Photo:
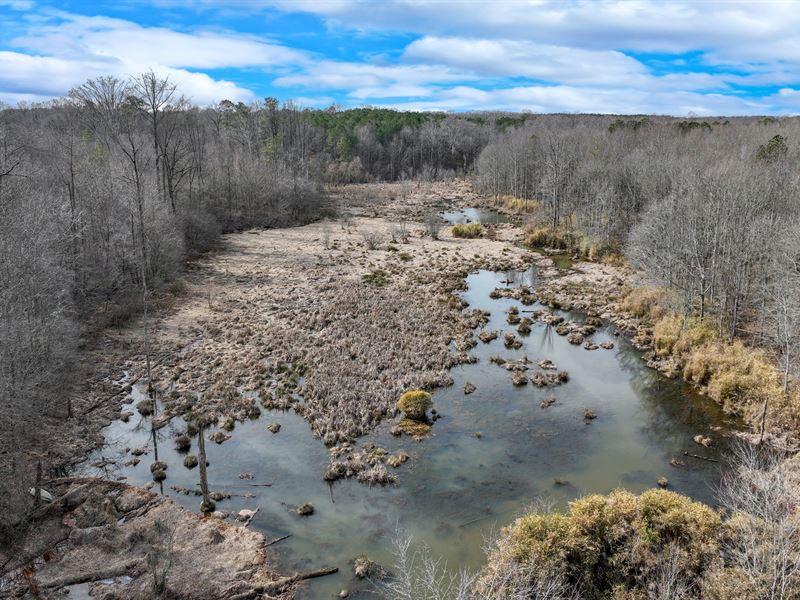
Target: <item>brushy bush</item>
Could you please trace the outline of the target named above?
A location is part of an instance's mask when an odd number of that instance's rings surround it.
[[[762,404],[766,401],[773,405],[773,410],[785,406],[781,375],[763,351],[746,347],[739,340],[731,344],[721,342],[709,343],[694,347],[686,362],[683,375],[686,380],[697,384],[706,386],[709,397],[720,403],[727,412],[744,415],[750,422],[755,422],[760,414]]]
[[[578,244],[577,251],[580,256],[591,261],[599,260],[604,258],[608,255],[612,254],[614,248],[607,242],[601,241],[589,236],[584,236],[579,239]]]
[[[509,195],[505,195],[500,198],[505,207],[511,210],[519,212],[536,212],[540,206],[539,200],[520,198]]]
[[[429,392],[422,390],[411,390],[404,393],[397,402],[397,408],[404,413],[409,419],[418,420],[425,420],[427,411],[432,407],[432,398]]]
[[[664,291],[656,287],[639,287],[631,290],[622,301],[620,307],[624,311],[630,313],[639,318],[654,322],[661,318],[666,312],[663,307]]]
[[[454,225],[452,228],[452,236],[459,238],[476,238],[481,236],[484,227],[479,223],[473,223],[463,224],[459,223]]]
[[[489,561],[480,581],[507,577],[514,581],[513,571],[535,568],[563,574],[568,582],[580,590],[582,598],[639,598],[645,593],[668,556],[675,564],[675,571],[692,586],[718,562],[722,522],[719,514],[710,508],[683,495],[655,488],[638,496],[621,490],[606,495],[591,495],[570,503],[568,512],[535,511],[518,519],[504,530],[489,555]]]
[[[430,237],[434,240],[438,240],[438,237],[442,222],[442,220],[438,213],[434,212],[430,212],[426,217],[425,222],[426,231]]]
[[[671,355],[680,358],[695,349],[717,339],[718,334],[708,321],[701,321],[697,318],[693,317],[686,319],[678,315],[673,314],[662,317],[655,325],[653,331],[654,349],[661,356],[667,356]]]

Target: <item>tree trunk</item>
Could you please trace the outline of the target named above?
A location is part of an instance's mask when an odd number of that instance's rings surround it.
[[[204,435],[205,425],[200,428],[198,435],[199,466],[200,476],[200,483],[202,496],[201,511],[205,513],[212,512],[215,508],[215,503],[209,498],[207,475],[206,464],[207,460],[206,456]]]

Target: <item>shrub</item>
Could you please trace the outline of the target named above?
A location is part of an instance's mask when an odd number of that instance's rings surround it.
[[[432,406],[432,398],[429,392],[422,390],[411,390],[404,393],[397,402],[397,408],[404,413],[409,419],[418,420],[425,420],[426,413]]]
[[[703,345],[716,339],[718,336],[715,330],[708,321],[702,321],[693,317],[685,320],[680,316],[672,314],[662,317],[655,325],[653,331],[654,346],[657,353],[661,356],[667,356],[672,355],[679,359],[683,359],[684,355]]]
[[[632,314],[638,318],[647,319],[651,321],[656,321],[664,315],[665,311],[661,305],[664,298],[664,291],[655,287],[639,287],[631,290],[621,303],[621,309]]]
[[[476,238],[481,236],[483,228],[480,223],[459,224],[452,226],[452,236],[459,238]]]
[[[500,197],[502,202],[509,210],[521,212],[534,212],[538,210],[540,205],[539,200],[520,198],[509,195]]]
[[[426,230],[432,239],[437,240],[442,222],[441,217],[437,213],[433,212],[426,217],[425,224]]]
[[[616,491],[608,495],[591,495],[570,503],[567,514],[547,511],[536,511],[522,517],[506,528],[490,553],[486,574],[501,568],[506,570],[525,569],[533,565],[564,574],[570,583],[581,588],[585,598],[638,597],[627,595],[614,595],[623,592],[644,592],[653,573],[660,568],[667,553],[676,557],[681,575],[695,582],[716,563],[722,529],[721,517],[710,508],[685,496],[662,489],[654,489],[637,496],[625,491]]]
[[[374,250],[378,248],[382,242],[383,238],[382,234],[378,231],[374,230],[362,230],[360,233],[365,245],[368,250]]]
[[[592,261],[601,259],[612,252],[612,247],[609,243],[597,240],[595,238],[584,236],[579,239],[577,249],[580,256]]]

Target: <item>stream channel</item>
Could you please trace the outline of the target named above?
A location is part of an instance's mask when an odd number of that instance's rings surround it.
[[[302,418],[291,411],[263,411],[259,419],[237,424],[231,439],[220,445],[207,442],[209,487],[241,495],[216,503],[219,511],[261,508],[250,525],[270,539],[291,536],[269,548],[280,572],[308,571],[327,566],[339,567],[339,574],[308,581],[300,595],[305,598],[333,598],[346,588],[352,598],[376,598],[371,584],[353,578],[352,560],[361,554],[392,569],[392,540],[398,527],[411,534],[416,544],[425,544],[452,569],[478,569],[484,561],[484,540],[524,511],[539,496],[562,508],[571,500],[588,493],[606,493],[621,487],[636,493],[656,486],[659,477],[668,477],[669,488],[713,505],[713,490],[724,464],[684,457],[684,451],[723,460],[726,431],[735,426],[714,403],[679,381],[669,380],[645,366],[640,353],[610,326],[601,326],[590,339],[596,343],[613,342],[613,349],[588,350],[571,344],[544,323],[534,322],[530,335],[517,335],[524,345],[518,350],[505,349],[502,333],[517,330],[506,322],[508,308],[541,309],[541,305],[524,306],[515,299],[489,297],[495,288],[537,285],[536,271],[534,267],[522,272],[479,271],[469,275],[463,296],[470,306],[491,313],[486,329],[500,332],[498,339],[471,349],[478,362],[451,369],[454,385],[433,391],[434,406],[441,415],[428,438],[419,442],[389,434],[390,421],[358,441],[409,454],[410,460],[395,470],[397,485],[369,487],[350,479],[327,484],[322,477],[329,463],[328,451]],[[123,409],[135,413],[128,422],[114,421],[104,432],[109,445],[86,462],[116,458],[120,467],[109,475],[139,486],[151,481],[149,466],[154,459],[150,419],[138,414],[133,406],[144,396],[136,386]],[[187,470],[172,438],[186,427],[179,417],[157,432],[159,459],[169,464],[162,492],[194,512],[198,510],[200,498],[175,492],[171,486],[197,488],[199,469]],[[540,360],[548,359],[570,374],[568,383],[555,387],[513,386],[510,371],[489,361],[493,355],[510,360],[528,357],[533,375]],[[124,466],[123,448],[148,447],[138,466]],[[715,439],[712,448],[696,447],[691,438],[700,432]],[[291,509],[305,502],[314,504],[315,514],[299,518]],[[585,314],[553,311],[581,323]],[[543,409],[540,401],[552,395],[556,403]],[[465,396],[464,383],[474,383],[477,391]],[[277,435],[266,430],[271,422],[281,423]],[[686,464],[682,469],[669,465],[672,457]],[[591,409],[598,418],[586,421],[584,410]],[[463,211],[456,211],[447,220],[453,223]],[[253,474],[251,481],[239,477],[243,472]],[[99,474],[87,465],[87,474]]]

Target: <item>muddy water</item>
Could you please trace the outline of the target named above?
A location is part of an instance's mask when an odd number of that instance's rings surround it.
[[[478,568],[484,559],[481,549],[485,536],[515,518],[536,496],[549,498],[559,506],[585,493],[606,492],[621,487],[637,492],[653,487],[660,476],[668,477],[670,488],[712,503],[712,486],[718,479],[721,465],[683,456],[683,450],[717,459],[725,443],[718,433],[709,433],[716,443],[710,450],[694,445],[692,436],[727,424],[717,407],[680,383],[668,381],[645,367],[637,352],[610,329],[600,329],[592,338],[595,342],[614,341],[615,349],[588,351],[572,345],[543,324],[536,324],[519,351],[505,349],[501,338],[472,349],[480,361],[453,369],[454,386],[434,392],[434,405],[443,416],[433,427],[433,436],[421,443],[390,436],[387,424],[365,439],[391,450],[404,449],[413,458],[396,470],[400,485],[370,488],[351,480],[328,485],[321,479],[329,456],[303,420],[292,412],[265,412],[259,419],[238,425],[229,441],[219,445],[207,443],[210,487],[242,495],[217,503],[220,511],[262,507],[252,524],[271,538],[292,535],[271,548],[282,572],[338,565],[340,574],[311,581],[303,594],[308,598],[333,598],[343,587],[357,593],[350,597],[371,597],[368,585],[353,580],[350,560],[361,554],[391,566],[391,539],[397,526],[402,527],[454,567]],[[507,332],[506,309],[513,305],[529,310],[514,300],[488,298],[494,287],[536,285],[533,270],[520,273],[477,272],[468,277],[468,290],[462,294],[472,307],[491,311],[490,329]],[[149,446],[139,465],[110,472],[138,485],[150,481],[149,464],[155,459],[149,420],[135,415],[128,423],[114,422],[106,433],[111,446],[103,455],[113,457],[115,448]],[[509,372],[488,361],[493,354],[509,359],[527,357],[535,363],[547,357],[570,374],[570,382],[557,388],[513,387]],[[192,510],[198,510],[199,498],[176,493],[170,486],[197,487],[198,471],[183,468],[183,456],[175,451],[172,436],[184,426],[179,419],[157,433],[159,458],[170,464],[163,491]],[[297,517],[290,509],[310,501],[317,511],[310,517]],[[266,426],[275,420],[283,426],[277,435],[267,431]],[[463,385],[468,381],[478,386],[473,394],[464,396]],[[552,394],[557,404],[542,409],[540,401]],[[673,456],[687,462],[684,469],[668,465]],[[599,417],[587,424],[583,410],[592,409]],[[253,473],[252,481],[239,478],[240,473]]]

